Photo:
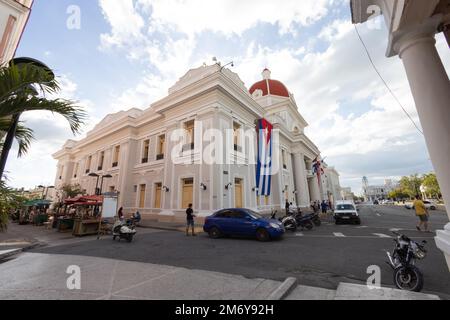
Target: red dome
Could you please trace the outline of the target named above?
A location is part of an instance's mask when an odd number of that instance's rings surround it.
[[[265,96],[270,95],[268,94],[285,97],[290,97],[289,91],[283,83],[279,81],[270,79],[270,70],[266,69],[264,69],[263,74],[264,80],[261,81],[256,83],[250,88],[249,92],[253,95],[253,94],[257,89],[261,90],[263,94],[261,95]]]

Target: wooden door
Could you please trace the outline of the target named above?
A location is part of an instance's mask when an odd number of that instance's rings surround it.
[[[189,204],[193,204],[193,185],[194,187],[193,179],[185,179],[183,180],[182,193],[182,209],[184,209],[188,208]]]
[[[235,207],[238,208],[243,208],[243,204],[242,183],[242,179],[235,179]]]
[[[145,197],[146,189],[146,185],[141,185],[140,188],[139,204],[139,208],[145,208]]]
[[[162,188],[162,184],[158,183],[160,184],[156,184],[155,195],[155,208],[159,209],[161,208],[161,204]]]

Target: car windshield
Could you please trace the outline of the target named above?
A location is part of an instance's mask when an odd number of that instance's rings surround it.
[[[341,205],[337,205],[337,210],[341,211],[344,210],[355,210],[354,206],[350,204],[339,204]]]
[[[245,212],[249,214],[252,218],[257,219],[261,219],[264,217],[255,212],[251,210],[245,210]]]

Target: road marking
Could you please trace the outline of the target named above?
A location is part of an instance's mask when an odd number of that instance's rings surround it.
[[[342,233],[333,233],[335,237],[347,237]]]
[[[379,233],[373,233],[373,235],[375,235],[381,238],[391,238],[391,236],[385,234]]]
[[[295,236],[299,237],[303,237],[305,235],[302,233],[296,233]]]
[[[379,217],[381,217],[381,214],[377,213],[376,215]]]
[[[388,230],[392,232],[397,232],[402,230],[404,229],[393,228]]]
[[[369,226],[361,226],[357,227],[357,229],[369,228],[367,227]]]

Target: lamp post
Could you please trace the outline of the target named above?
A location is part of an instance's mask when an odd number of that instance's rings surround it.
[[[101,179],[101,182],[99,191],[98,195],[101,195],[102,194],[103,186],[103,182],[104,178],[113,178],[112,175],[108,174],[107,175],[103,175]]]
[[[98,185],[100,176],[98,174],[94,173],[91,173],[87,176],[91,177],[95,177],[97,178],[96,183],[95,191],[95,195],[98,195],[99,194],[98,189]]]
[[[12,116],[11,121],[11,125],[7,133],[2,149],[0,160],[0,179],[2,178],[10,150],[12,146],[21,114],[22,113],[17,113]],[[10,61],[10,65],[15,65],[19,66],[25,64],[32,64],[36,66],[45,69],[54,79],[54,75],[50,68],[43,63],[37,60],[30,58],[16,58]],[[38,95],[38,93],[35,89],[35,95]],[[21,91],[20,87],[17,91]],[[29,83],[27,86],[31,86]]]
[[[50,186],[46,187],[42,185],[40,185],[37,187],[43,189],[42,194],[42,199],[45,200],[46,200],[48,192],[49,189],[53,189],[55,188],[54,186]]]

